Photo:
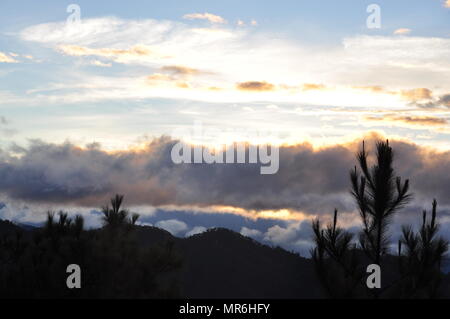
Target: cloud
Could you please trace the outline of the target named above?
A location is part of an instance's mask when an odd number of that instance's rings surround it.
[[[93,60],[92,62],[91,60],[91,64],[95,66],[104,67],[110,67],[113,65],[110,63],[105,63],[101,61],[97,60]]]
[[[433,91],[427,88],[418,88],[403,90],[389,90],[381,86],[373,85],[375,86],[352,86],[353,89],[370,91],[374,93],[380,94],[395,95],[400,96],[402,99],[410,101],[417,105],[419,104],[418,101],[429,100],[433,100]]]
[[[408,90],[404,90],[400,92],[400,95],[405,99],[412,101],[424,100],[431,99],[432,97],[432,92],[430,89],[424,88],[415,88],[417,89]]]
[[[190,89],[190,84],[185,80],[187,79],[191,80],[191,76],[204,75],[210,74],[212,73],[197,69],[184,66],[174,65],[170,65],[168,66],[164,66],[159,69],[160,73],[155,73],[151,75],[146,78],[148,84],[153,87],[158,83],[164,84],[164,82],[171,84],[176,88],[186,89]]]
[[[450,108],[450,94],[446,94],[446,95],[441,96],[438,101],[438,105],[442,105],[447,107]]]
[[[393,33],[393,34],[398,35],[403,35],[411,33],[412,30],[407,28],[400,28],[396,30]]]
[[[250,82],[246,82],[238,83],[236,86],[238,90],[247,91],[261,92],[266,91],[271,91],[275,90],[275,86],[273,84],[263,81],[262,82],[258,81],[248,81]]]
[[[205,12],[206,13],[195,13],[187,14],[182,17],[185,19],[192,20],[199,19],[204,20],[208,20],[210,23],[225,24],[228,22],[223,18],[217,15]]]
[[[375,93],[386,93],[387,91],[381,86],[354,86],[351,88],[362,90],[368,90]]]
[[[18,61],[13,58],[2,52],[0,52],[0,63],[18,63]]]
[[[11,136],[17,133],[17,131],[16,130],[9,127],[10,123],[10,122],[6,117],[2,116],[0,116],[0,136]],[[0,151],[1,153],[1,149]]]
[[[161,71],[171,73],[177,75],[192,75],[201,74],[202,72],[200,70],[183,66],[163,66],[161,69]]]
[[[371,121],[394,122],[399,122],[413,125],[422,126],[444,126],[448,124],[447,120],[442,118],[430,116],[406,116],[391,114],[387,114],[379,117],[377,116],[369,116],[365,119]]]
[[[262,232],[256,229],[246,228],[248,227],[242,227],[240,233],[244,236],[252,238],[258,238],[262,236]]]
[[[324,90],[326,89],[325,85],[321,84],[306,83],[302,85],[302,89],[303,91],[318,90]]]
[[[204,232],[208,229],[206,227],[200,226],[194,226],[190,231],[185,234],[185,237],[188,237],[193,236]]]
[[[155,224],[155,226],[163,229],[166,230],[175,236],[187,230],[188,228],[187,224],[181,221],[174,219],[169,219],[171,220],[166,220],[160,221]]]
[[[444,7],[449,8],[450,8],[450,0],[445,0],[444,5]]]
[[[153,53],[151,49],[146,46],[142,45],[137,45],[127,49],[101,48],[91,48],[73,45],[62,45],[58,47],[59,51],[67,55],[80,57],[85,56],[95,56],[112,59],[116,62],[121,63],[129,63],[129,62],[143,57],[147,58],[149,57],[153,58],[157,58],[156,54]]]
[[[141,84],[145,79],[135,77],[133,85],[125,85],[120,88],[118,83],[130,83],[116,73],[104,78],[108,83],[117,82],[114,88],[96,88],[92,78],[98,79],[98,74],[85,74],[76,82],[89,83],[92,89],[72,94],[66,91],[59,94],[43,95],[38,96],[44,104],[53,101],[94,101],[100,99],[133,99],[174,97],[198,101],[253,102],[262,98],[257,94],[247,94],[246,90],[231,92],[242,79],[264,79],[269,83],[282,83],[293,90],[286,94],[275,89],[271,94],[264,94],[264,101],[270,103],[292,102],[313,105],[329,105],[347,107],[373,107],[375,102],[379,107],[405,107],[410,100],[400,98],[401,94],[387,94],[377,97],[347,90],[349,86],[371,86],[374,81],[397,92],[411,88],[436,88],[436,94],[443,94],[448,88],[446,83],[450,83],[450,66],[448,58],[450,54],[450,40],[445,38],[382,36],[356,36],[344,38],[342,42],[324,50],[294,39],[270,35],[271,41],[265,41],[269,36],[265,31],[231,27],[225,25],[201,28],[174,21],[146,19],[140,20],[129,20],[112,17],[86,19],[76,28],[63,22],[39,24],[20,31],[21,40],[30,41],[81,58],[93,55],[119,63],[142,65],[158,74],[163,66],[185,66],[199,70],[214,70],[214,78],[195,78],[187,83],[190,89],[186,90],[186,85],[173,85],[170,90],[166,87],[150,89]],[[323,83],[330,89],[319,91],[303,91],[297,83]],[[36,103],[36,96],[31,95],[26,97],[29,103]],[[150,55],[140,54],[139,48],[150,51]],[[69,81],[66,76],[61,77],[67,86]],[[210,86],[223,89],[214,91],[209,90]],[[73,65],[65,63],[72,73]],[[252,58],[248,60],[248,52],[252,52]]]
[[[438,111],[438,107],[442,107],[450,108],[450,94],[445,94],[437,98],[435,98],[425,102],[418,102],[414,101],[411,105],[417,106],[421,108],[432,110],[434,109]]]
[[[260,166],[252,164],[242,165],[174,164],[171,159],[171,150],[176,141],[168,138],[155,139],[140,151],[127,151],[108,153],[97,147],[80,148],[68,143],[58,145],[35,141],[27,148],[16,149],[12,152],[0,151],[0,192],[12,199],[40,203],[62,203],[79,206],[98,207],[109,200],[110,196],[116,193],[125,193],[128,205],[142,205],[203,208],[210,211],[239,214],[250,218],[256,216],[281,219],[290,218],[301,220],[332,212],[335,207],[344,212],[354,211],[354,203],[348,193],[349,181],[348,172],[355,164],[355,151],[360,147],[361,139],[348,144],[315,149],[309,144],[280,147],[280,171],[274,175],[260,175]],[[440,152],[403,141],[390,140],[398,157],[396,163],[399,175],[411,179],[412,188],[418,199],[430,199],[436,197],[441,203],[450,204],[448,193],[450,189],[448,174],[450,167],[450,152]],[[381,136],[367,136],[367,145],[373,145],[373,140]]]
[[[269,228],[264,235],[264,240],[272,243],[278,245],[286,244],[293,241],[298,235],[301,223],[292,223],[286,227],[282,227],[278,225]]]

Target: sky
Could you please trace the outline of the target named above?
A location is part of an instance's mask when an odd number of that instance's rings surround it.
[[[355,227],[355,208],[348,195],[348,171],[354,164],[354,153],[363,140],[390,138],[398,148],[399,158],[405,160],[398,169],[409,176],[417,187],[416,200],[408,209],[411,216],[429,206],[434,196],[443,204],[444,217],[450,220],[448,171],[450,163],[450,0],[347,1],[130,1],[40,1],[2,0],[0,4],[0,169],[0,193],[4,203],[0,217],[36,224],[44,219],[44,210],[67,206],[73,212],[82,212],[94,227],[99,224],[95,210],[115,192],[125,192],[127,202],[143,214],[142,222],[165,228],[182,237],[213,227],[227,227],[268,243],[306,252],[309,233],[306,223],[318,216],[328,216],[336,206],[342,210],[346,226]],[[238,140],[253,143],[269,143],[280,147],[280,171],[274,176],[260,176],[255,165],[238,166],[175,165],[169,161],[170,147],[178,140],[215,147]],[[184,133],[199,125],[209,132],[195,137]]]

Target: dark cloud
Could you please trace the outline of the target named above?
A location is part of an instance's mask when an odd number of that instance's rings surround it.
[[[280,209],[287,208],[311,214],[329,214],[336,206],[339,210],[350,212],[354,210],[354,203],[348,194],[349,186],[349,171],[355,164],[355,152],[361,144],[361,140],[345,145],[337,145],[315,150],[309,143],[280,148],[279,173],[272,175],[260,175],[260,164],[174,164],[171,159],[171,150],[176,141],[163,137],[152,142],[142,151],[130,151],[115,153],[108,153],[95,146],[80,148],[68,143],[59,145],[35,141],[27,148],[15,148],[16,152],[20,151],[19,157],[14,157],[6,152],[0,152],[0,192],[13,199],[37,202],[68,203],[89,207],[97,207],[103,204],[116,192],[126,194],[127,203],[135,205],[190,205],[204,207],[215,205],[231,206],[255,210]],[[450,152],[440,152],[403,141],[390,141],[396,153],[396,166],[400,176],[411,179],[412,188],[418,200],[428,202],[435,197],[443,204],[450,205]],[[367,144],[372,145],[377,136],[371,136]]]
[[[9,136],[7,137],[15,135],[17,132],[18,131],[14,129],[9,127],[10,123],[10,121],[4,116],[0,116],[0,135]]]
[[[439,98],[438,105],[446,106],[446,107],[450,108],[450,94],[445,94],[447,95],[444,95]]]
[[[445,106],[444,107],[450,108],[450,94],[446,94],[439,97],[428,102],[422,103],[413,102],[412,105],[418,106],[418,107],[431,109],[433,108]]]

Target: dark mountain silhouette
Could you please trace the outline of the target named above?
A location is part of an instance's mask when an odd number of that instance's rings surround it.
[[[169,281],[176,280],[179,292],[175,297],[198,298],[248,298],[301,299],[322,298],[326,297],[315,272],[313,261],[282,249],[266,246],[231,230],[220,228],[209,230],[203,233],[186,238],[179,238],[172,236],[169,232],[155,227],[143,226],[135,226],[134,235],[138,245],[145,247],[173,245],[173,249],[182,261],[182,267],[176,271],[166,274],[162,281]],[[0,221],[0,238],[14,237],[20,232],[22,237],[31,238],[33,233],[38,232],[39,228],[21,227],[8,221]],[[450,292],[450,275],[447,275],[442,285],[445,291]],[[96,233],[100,230],[91,230],[86,233]],[[444,297],[450,297],[449,293]]]
[[[5,235],[9,235],[14,234],[18,232],[22,232],[24,229],[24,228],[9,221],[1,220],[0,221],[0,236]]]
[[[178,277],[182,288],[181,295],[192,298],[319,298],[321,293],[312,264],[310,260],[280,248],[274,248],[267,246],[233,231],[222,228],[211,229],[203,233],[186,238],[176,238],[166,231],[155,227],[137,227],[135,232],[141,243],[146,245],[157,244],[163,244],[168,241],[173,241],[175,250],[182,256],[183,266]]]
[[[180,291],[178,296],[192,298],[321,298],[321,291],[316,279],[312,263],[307,259],[282,249],[266,246],[230,230],[220,228],[211,230],[188,238],[176,238],[166,231],[158,228],[145,226],[134,226],[134,237],[141,246],[162,246],[172,243],[175,253],[182,259],[182,267],[178,271],[170,273],[166,276],[177,281]],[[22,228],[7,221],[0,221],[0,238],[6,236],[15,236],[16,232],[31,238],[31,234],[39,229]],[[85,231],[94,233],[100,230]]]
[[[185,265],[182,278],[186,288],[186,295],[195,298],[317,298],[321,296],[312,264],[308,260],[297,255],[286,251],[280,248],[271,248],[227,229],[215,229],[179,241],[179,246],[185,257]]]

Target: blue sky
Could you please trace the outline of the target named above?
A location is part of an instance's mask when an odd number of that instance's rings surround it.
[[[303,1],[261,2],[175,1],[160,2],[134,1],[126,4],[103,1],[79,1],[84,35],[80,37],[59,33],[69,15],[66,10],[70,2],[52,1],[31,2],[23,1],[2,1],[0,13],[0,48],[14,63],[0,63],[2,109],[9,124],[9,138],[1,140],[4,146],[10,140],[24,144],[29,137],[60,142],[68,139],[78,144],[101,141],[107,149],[122,149],[133,146],[144,136],[170,135],[174,127],[181,123],[190,124],[199,119],[200,110],[208,110],[200,120],[210,119],[224,108],[233,109],[224,112],[223,123],[235,122],[240,128],[256,120],[267,120],[280,137],[291,135],[280,142],[295,143],[307,140],[318,145],[336,143],[336,136],[344,141],[368,130],[376,130],[421,141],[421,137],[443,149],[448,129],[435,120],[446,121],[447,112],[442,108],[432,114],[419,108],[413,109],[415,121],[408,121],[408,111],[395,115],[390,110],[410,108],[411,103],[435,103],[448,92],[446,71],[448,66],[450,11],[443,1],[378,1],[381,11],[381,29],[369,29],[366,25],[368,1]],[[86,49],[130,49],[144,45],[148,48],[166,47],[165,51],[190,50],[190,58],[174,57],[166,61],[132,57],[123,59],[100,52],[73,52],[74,47]],[[170,73],[160,71],[167,66],[177,66],[204,73],[202,79],[173,74],[170,80],[180,88],[146,92],[141,88],[146,77]],[[331,123],[342,122],[341,112],[329,111],[334,107],[375,109],[389,115],[389,120],[380,120],[370,112],[354,118],[359,125],[337,127]],[[279,93],[241,94],[232,91],[234,85],[253,81],[257,84],[267,82],[276,86]],[[219,17],[226,23],[216,23],[203,19],[187,19],[185,15],[207,13]],[[136,124],[127,124],[120,133],[121,140],[112,130],[116,118]],[[189,32],[211,32],[210,38],[203,43],[198,33],[191,42]],[[302,110],[315,106],[324,114],[319,119]],[[224,89],[216,94],[198,91],[209,86]],[[408,57],[404,64],[402,55],[420,51],[425,47],[425,52]],[[104,19],[102,27],[106,33],[96,31],[98,19]],[[194,56],[196,44],[202,46],[198,57]],[[269,113],[261,106],[275,105]],[[148,85],[162,86],[161,79]],[[120,26],[113,27],[115,18],[120,20]],[[132,25],[139,21],[143,22],[139,28]],[[435,42],[439,46],[438,50],[431,47]],[[307,127],[296,129],[298,123]],[[222,53],[224,65],[220,71]],[[428,62],[431,68],[421,67]],[[179,40],[179,48],[172,44]],[[142,112],[148,115],[143,121]],[[121,34],[114,38],[114,31]]]

